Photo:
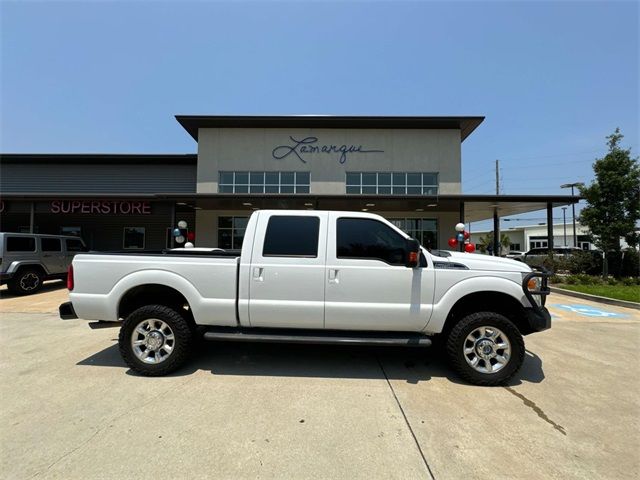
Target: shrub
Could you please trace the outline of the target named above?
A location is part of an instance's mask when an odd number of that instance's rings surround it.
[[[607,284],[610,285],[614,286],[618,284],[618,280],[613,277],[609,277],[606,281]]]
[[[621,281],[623,285],[628,286],[633,286],[638,285],[638,278],[628,277],[626,278],[622,278]]]
[[[566,261],[569,272],[573,274],[582,274],[597,275],[602,272],[602,255],[596,252],[584,251],[582,252],[576,252],[569,256]]]

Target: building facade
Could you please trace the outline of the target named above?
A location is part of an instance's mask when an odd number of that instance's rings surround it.
[[[545,197],[465,196],[461,194],[462,143],[482,122],[484,117],[349,117],[293,116],[289,117],[177,116],[178,121],[197,143],[197,154],[177,155],[40,155],[8,154],[0,155],[0,230],[77,234],[94,250],[157,250],[177,246],[171,233],[181,219],[188,223],[187,234],[195,245],[235,249],[241,247],[248,218],[256,208],[359,210],[380,213],[430,248],[446,247],[456,222],[486,219],[499,212],[507,215],[571,203],[576,197]]]
[[[521,251],[525,252],[534,248],[545,248],[549,247],[547,232],[547,226],[543,224],[541,225],[531,225],[505,228],[501,232],[502,235],[506,235],[510,241],[509,251]],[[593,250],[595,248],[590,239],[589,230],[576,221],[576,229],[577,245],[574,245],[573,229],[573,225],[570,221],[568,223],[553,224],[553,240],[552,247],[572,247],[576,246],[584,250]],[[480,239],[491,234],[490,230],[472,232],[470,238],[471,242],[475,244],[477,249],[480,249]],[[509,253],[504,249],[503,254]]]

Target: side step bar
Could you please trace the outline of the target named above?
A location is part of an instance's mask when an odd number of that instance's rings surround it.
[[[244,328],[240,329],[220,327],[207,329],[204,334],[204,340],[215,341],[262,342],[304,344],[360,345],[395,346],[403,346],[426,347],[431,345],[432,341],[428,336],[411,332],[380,332],[364,331],[360,332],[332,330],[275,329],[261,328]]]

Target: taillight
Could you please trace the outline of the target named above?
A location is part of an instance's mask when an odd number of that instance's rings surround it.
[[[67,278],[67,290],[72,291],[74,287],[74,279],[73,266],[69,265],[68,269]]]

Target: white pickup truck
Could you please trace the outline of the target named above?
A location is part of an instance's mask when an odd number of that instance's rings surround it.
[[[436,335],[442,338],[452,365],[466,381],[484,386],[503,383],[518,371],[526,353],[522,336],[550,328],[551,318],[545,307],[548,272],[533,270],[523,262],[461,252],[427,251],[418,242],[380,216],[361,212],[260,210],[250,216],[241,252],[216,249],[177,249],[154,254],[82,254],[75,256],[67,278],[71,301],[60,305],[60,318],[122,322],[118,343],[123,359],[135,372],[156,377],[173,371],[185,363],[197,334],[209,340],[428,346]]]

